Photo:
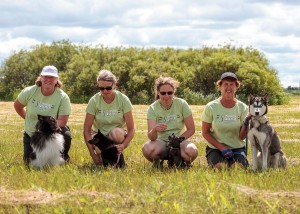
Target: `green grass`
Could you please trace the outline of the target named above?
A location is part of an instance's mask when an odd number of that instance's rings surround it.
[[[292,96],[291,104],[283,106],[273,106],[269,107],[268,117],[282,139],[282,147],[288,159],[288,168],[284,170],[270,170],[263,172],[252,172],[252,170],[235,169],[220,171],[207,168],[205,156],[205,142],[201,135],[201,116],[204,106],[192,106],[197,131],[192,140],[197,146],[199,150],[199,156],[195,161],[192,168],[188,170],[153,170],[150,163],[143,158],[141,148],[146,139],[146,112],[147,106],[134,106],[134,116],[136,127],[136,134],[131,144],[125,151],[127,168],[123,170],[108,169],[104,170],[94,166],[85,145],[82,134],[84,115],[86,104],[72,104],[73,113],[70,117],[69,124],[71,128],[73,139],[70,152],[71,163],[61,167],[53,167],[42,170],[28,170],[22,162],[23,148],[22,142],[24,122],[14,111],[12,102],[2,102],[0,113],[0,213],[300,213],[300,96]],[[249,160],[252,155],[250,149]]]

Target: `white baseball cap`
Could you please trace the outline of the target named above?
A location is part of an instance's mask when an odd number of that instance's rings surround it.
[[[52,65],[47,65],[49,66],[45,66],[42,70],[41,74],[39,75],[44,76],[51,76],[59,78],[58,77],[58,71],[56,67]]]

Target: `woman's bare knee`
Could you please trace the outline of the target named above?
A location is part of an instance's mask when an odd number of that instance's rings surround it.
[[[119,144],[123,142],[125,138],[126,134],[125,130],[121,128],[115,128],[111,130],[108,136],[108,137],[116,143]]]
[[[145,143],[142,149],[143,155],[150,161],[156,160],[159,159],[164,156],[165,152],[165,146],[160,143],[156,141],[147,141],[149,142]]]
[[[185,161],[190,162],[194,161],[197,158],[198,154],[198,150],[196,146],[192,143],[187,142],[183,142],[185,143],[181,145],[181,155],[184,159]]]

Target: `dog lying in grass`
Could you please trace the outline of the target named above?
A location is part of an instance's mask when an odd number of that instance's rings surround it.
[[[114,141],[111,140],[105,136],[98,130],[97,134],[89,141],[87,142],[99,148],[101,152],[101,156],[104,168],[105,167],[112,166],[118,168],[124,168],[125,166],[125,162],[124,157],[122,153],[118,153],[116,146]]]
[[[36,130],[33,134],[31,138],[30,144],[33,149],[33,151],[30,157],[32,166],[38,168],[42,168],[47,165],[60,165],[65,163],[64,158],[63,160],[62,154],[64,147],[64,136],[60,133],[61,129],[58,127],[56,119],[50,116],[44,116],[38,115],[38,121],[36,125]]]
[[[248,137],[250,141],[252,150],[253,170],[256,171],[258,167],[265,171],[268,167],[273,168],[286,168],[287,163],[286,158],[282,150],[280,141],[279,137],[274,129],[271,125],[266,116],[268,109],[268,97],[267,93],[264,97],[260,97],[251,95],[248,97],[249,105],[249,110],[251,117],[250,129],[248,133]]]

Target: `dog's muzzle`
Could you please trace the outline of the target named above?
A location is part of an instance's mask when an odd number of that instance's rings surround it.
[[[259,108],[255,108],[254,114],[257,116],[259,115],[260,111],[260,109]]]

